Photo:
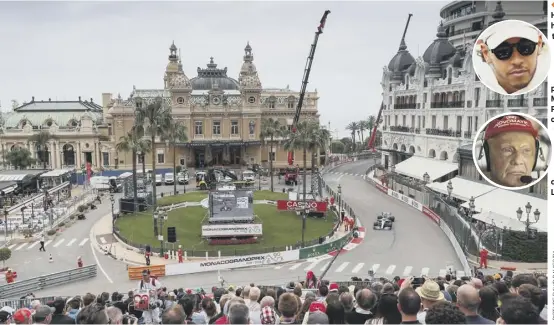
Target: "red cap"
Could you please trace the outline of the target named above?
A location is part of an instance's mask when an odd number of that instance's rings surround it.
[[[484,140],[487,140],[501,133],[508,132],[526,132],[531,134],[534,138],[538,138],[538,131],[533,125],[531,121],[527,120],[520,116],[516,115],[505,115],[498,119],[496,119],[489,123],[485,130]]]
[[[192,289],[186,289],[185,293],[186,291],[186,294],[192,294]]]
[[[405,280],[406,279],[402,279],[398,280],[397,284],[400,286],[402,285],[402,284]]]
[[[329,291],[338,291],[339,287],[337,283],[331,283],[329,287]]]
[[[24,324],[28,322],[28,321],[32,319],[32,314],[31,310],[26,308],[21,308],[23,309],[19,309],[14,313],[13,318],[17,323]]]
[[[318,311],[325,313],[326,313],[326,307],[324,303],[323,302],[315,301],[310,304],[309,311],[310,313]]]

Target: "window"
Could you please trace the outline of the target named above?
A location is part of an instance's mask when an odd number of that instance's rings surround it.
[[[252,104],[255,103],[256,100],[255,97],[252,96],[248,98],[248,102]]]
[[[424,93],[423,96],[423,103],[426,103],[427,101],[427,93]]]
[[[158,153],[157,156],[157,163],[161,164],[165,163],[165,157],[164,153]]]
[[[406,124],[406,115],[403,115],[402,118],[402,126],[404,126],[405,128]]]
[[[239,133],[238,121],[231,121],[231,134],[234,135],[238,135]]]
[[[476,133],[478,130],[479,125],[478,121],[478,117],[476,115],[475,118],[475,125],[474,129]]]
[[[203,133],[203,122],[201,121],[195,121],[195,135],[202,135]]]
[[[418,120],[417,118],[418,124],[417,123],[418,126],[416,127],[421,128],[421,116],[418,116]]]
[[[480,88],[475,88],[474,94],[474,98],[475,106],[478,107],[480,98]]]
[[[221,133],[221,122],[219,121],[213,121],[213,129],[212,131],[214,135],[220,135]]]
[[[108,136],[112,136],[113,134],[112,124],[110,123],[108,123]]]
[[[467,131],[471,132],[472,130],[472,116],[468,116],[467,119]]]
[[[395,121],[394,126],[398,126],[398,115],[395,115]]]
[[[448,128],[448,123],[449,121],[448,116],[444,116],[443,119],[443,130],[448,130],[449,126]]]
[[[292,125],[287,125],[287,130],[290,132],[292,132]]]
[[[432,124],[431,128],[435,129],[436,127],[436,117],[434,114],[432,117]]]
[[[462,116],[457,116],[456,129],[457,132],[461,132],[462,128]]]
[[[184,102],[184,98],[182,97],[178,97],[177,100],[178,105],[179,104],[183,104]]]
[[[289,101],[287,105],[288,108],[290,109],[294,109],[294,100],[289,100]]]
[[[274,109],[275,107],[275,102],[274,101],[270,101],[268,105],[270,107],[268,108]]]
[[[275,152],[269,152],[269,156],[268,154],[269,158],[268,157],[269,161],[275,161]]]
[[[426,117],[424,116],[422,116],[422,128],[426,128]]]
[[[415,117],[413,114],[411,117],[411,123],[410,127],[415,127]]]
[[[109,166],[109,153],[107,152],[102,152],[102,156],[103,166]]]

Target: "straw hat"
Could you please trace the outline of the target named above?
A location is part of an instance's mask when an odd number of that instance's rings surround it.
[[[445,300],[444,294],[440,291],[440,287],[439,286],[435,281],[428,280],[420,287],[416,288],[416,291],[421,298],[426,300],[433,301],[441,301]]]

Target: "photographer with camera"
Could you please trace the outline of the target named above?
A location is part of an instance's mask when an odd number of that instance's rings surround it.
[[[158,292],[162,287],[161,283],[156,279],[150,276],[150,271],[145,269],[142,273],[143,279],[139,281],[138,292],[144,291],[148,291],[148,306],[143,306],[145,307],[142,314],[143,319],[146,324],[160,324],[160,308],[158,298]],[[136,304],[136,298],[135,301]]]

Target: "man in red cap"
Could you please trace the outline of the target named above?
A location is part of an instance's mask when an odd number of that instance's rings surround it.
[[[490,174],[490,180],[496,184],[508,187],[520,187],[532,182],[531,174],[535,166],[537,154],[536,143],[538,139],[538,131],[535,127],[532,122],[518,115],[506,115],[494,120],[485,129],[484,139],[488,148],[488,159],[487,163]]]

